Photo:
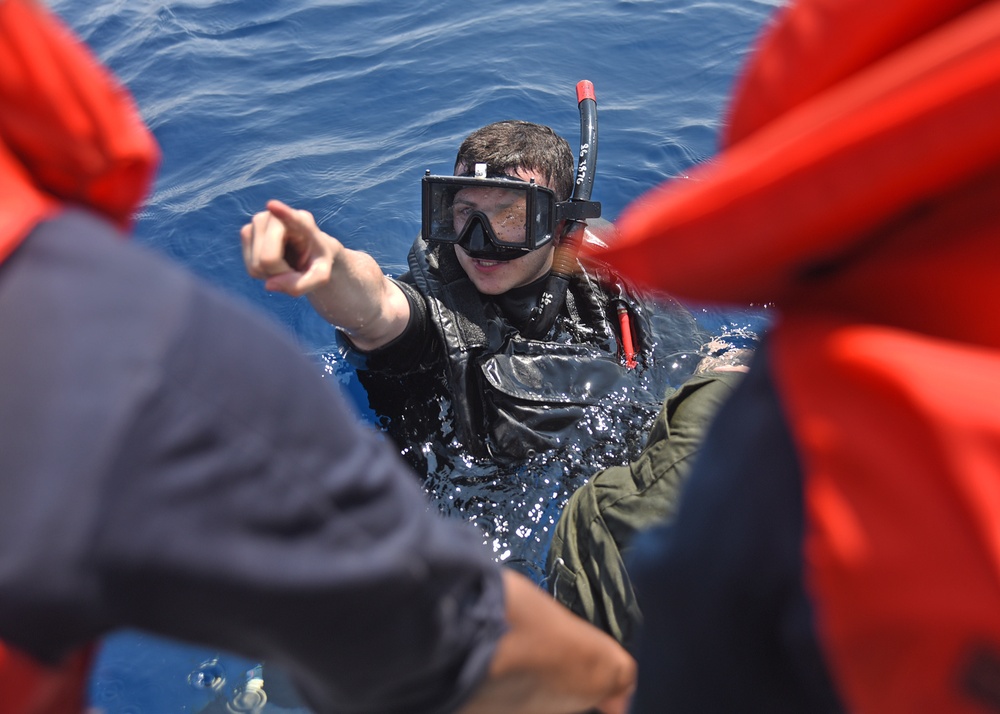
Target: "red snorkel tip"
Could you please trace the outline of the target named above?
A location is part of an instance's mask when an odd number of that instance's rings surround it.
[[[576,84],[576,91],[578,102],[578,104],[586,99],[590,99],[596,102],[596,96],[593,83],[588,80],[582,80]]]

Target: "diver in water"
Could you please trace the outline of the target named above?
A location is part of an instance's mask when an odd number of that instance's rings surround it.
[[[418,471],[426,472],[425,488],[444,513],[458,512],[481,526],[498,559],[544,582],[560,603],[628,645],[642,620],[625,561],[635,534],[670,517],[710,420],[740,379],[750,351],[706,336],[687,309],[665,295],[643,296],[599,260],[602,242],[613,243],[613,227],[594,223],[595,205],[576,197],[572,153],[567,142],[548,127],[521,121],[501,121],[475,130],[459,147],[452,176],[424,176],[422,190],[422,230],[408,254],[409,272],[397,279],[388,278],[370,255],[349,249],[319,228],[310,214],[273,200],[241,230],[246,268],[269,289],[308,297],[317,311],[338,329],[376,413],[393,415],[383,424]],[[454,440],[461,451],[506,466],[518,491],[509,496],[505,479],[479,479],[478,466],[463,459],[458,469],[425,456],[443,447],[431,434],[435,424],[454,424]],[[582,242],[586,261],[570,251],[564,295],[553,320],[538,324],[567,243]],[[593,168],[595,144],[584,139],[580,154]],[[540,478],[524,460],[544,451]],[[577,216],[589,212],[587,230],[579,230]],[[614,425],[603,432],[591,428],[597,420]]]
[[[607,637],[579,623],[523,578],[495,567],[467,528],[432,515],[407,468],[273,324],[123,236],[154,178],[159,150],[128,93],[56,17],[34,0],[4,0],[0,5],[0,390],[0,709],[6,714],[84,711],[96,640],[115,629],[133,628],[273,662],[285,668],[313,712],[419,713],[589,710],[624,714],[635,663]],[[245,709],[263,701],[260,677],[252,677],[232,703]]]
[[[600,215],[600,206],[574,194],[583,170],[574,171],[571,146],[548,127],[523,121],[500,121],[475,130],[459,147],[452,176],[424,176],[422,186],[422,230],[408,256],[409,273],[390,279],[369,254],[350,249],[318,227],[311,214],[273,200],[241,230],[245,265],[252,276],[266,280],[266,289],[307,297],[318,313],[338,329],[345,354],[356,366],[371,403],[410,462],[421,471],[421,443],[451,441],[461,452],[495,463],[508,463],[587,438],[612,444],[611,463],[623,463],[633,455],[622,449],[630,440],[580,427],[585,417],[603,418],[628,411],[628,400],[643,402],[645,411],[630,442],[637,447],[670,382],[650,382],[651,375],[663,376],[663,370],[653,370],[654,352],[694,354],[705,339],[689,311],[665,296],[657,301],[656,318],[670,323],[669,334],[653,336],[649,301],[595,259],[582,263],[570,247],[583,242],[598,243],[609,235],[583,223]],[[581,142],[581,167],[589,163],[590,182],[596,157],[596,135]],[[564,281],[553,288],[553,275],[560,271]],[[436,423],[444,437],[429,437]]]

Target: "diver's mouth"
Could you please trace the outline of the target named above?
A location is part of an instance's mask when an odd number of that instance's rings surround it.
[[[473,261],[477,267],[482,268],[491,268],[500,265],[502,261],[494,261],[478,259],[473,259]]]

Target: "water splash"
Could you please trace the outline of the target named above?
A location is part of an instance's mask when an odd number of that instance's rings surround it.
[[[226,672],[216,657],[203,662],[194,670],[188,676],[187,681],[194,688],[201,691],[206,691],[219,692],[226,682]]]
[[[263,711],[267,702],[267,695],[264,689],[263,666],[258,664],[246,672],[245,684],[235,689],[230,699],[226,704],[226,711],[230,714],[258,714]]]

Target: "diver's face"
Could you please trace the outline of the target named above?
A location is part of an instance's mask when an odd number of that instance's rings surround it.
[[[491,261],[474,258],[461,246],[455,245],[456,256],[462,268],[479,291],[487,295],[498,295],[520,286],[526,285],[547,274],[551,268],[555,244],[551,243],[515,259],[506,261]],[[487,215],[499,240],[523,240],[524,228],[524,204],[517,205],[517,200],[512,199],[512,194],[519,193],[519,200],[523,202],[523,192],[510,192],[493,188],[472,188],[459,191],[455,198],[456,232],[465,224],[465,216],[474,211],[480,211]],[[528,181],[532,179],[541,186],[547,186],[543,176],[533,171],[519,169],[510,173],[515,177]]]
[[[514,190],[495,187],[469,187],[459,190],[454,197],[452,207],[454,230],[456,235],[461,235],[471,216],[478,212],[484,214],[488,219],[497,239],[516,247],[524,245],[527,207],[527,194],[522,190]]]

